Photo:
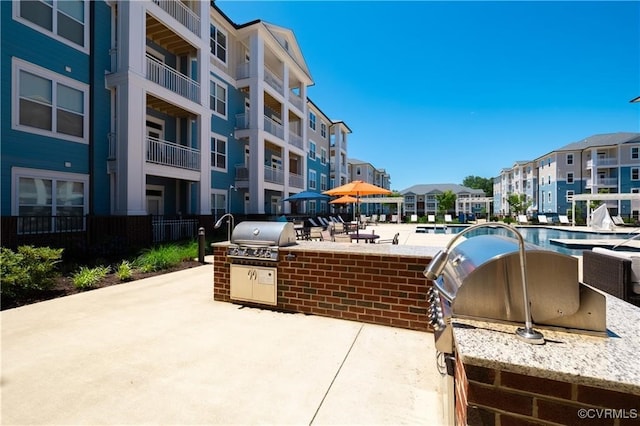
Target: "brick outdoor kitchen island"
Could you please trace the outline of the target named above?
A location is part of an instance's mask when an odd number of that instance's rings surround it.
[[[638,424],[640,417],[640,309],[618,299],[607,296],[607,336],[592,336],[540,328],[546,339],[545,345],[532,345],[517,339],[513,331],[518,325],[454,318],[455,372],[455,410],[456,424],[469,425],[609,424],[613,425]],[[310,314],[431,332],[427,311],[427,293],[432,284],[422,273],[439,248],[397,245],[355,244],[304,241],[292,246],[280,247],[277,265],[277,305],[269,306],[232,300],[230,296],[230,261],[226,251],[228,243],[212,243],[214,258],[213,300],[246,304],[250,306]],[[453,399],[453,395],[443,397]]]

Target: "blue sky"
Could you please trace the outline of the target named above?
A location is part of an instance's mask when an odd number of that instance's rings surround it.
[[[600,133],[640,132],[640,103],[628,102],[640,94],[640,2],[510,1],[489,2],[379,1],[234,1],[215,2],[232,21],[239,24],[258,19],[293,30],[315,82],[307,94],[332,120],[344,120],[353,132],[349,137],[349,156],[388,170],[394,190],[401,190],[420,183],[460,183],[469,174],[491,179],[518,160],[532,160],[562,146]]]

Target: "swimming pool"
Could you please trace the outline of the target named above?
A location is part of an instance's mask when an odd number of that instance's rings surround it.
[[[634,234],[595,233],[579,231],[565,230],[540,227],[516,227],[526,242],[546,249],[565,254],[572,255],[582,255],[582,251],[586,248],[570,248],[555,244],[550,240],[559,239],[614,239],[625,240]],[[435,229],[432,227],[418,227],[416,232],[444,234],[456,234],[467,228],[467,226],[447,226],[437,225]],[[486,227],[471,231],[464,237],[470,237],[489,234],[496,235],[502,235],[514,237],[514,234],[503,228],[492,228]]]

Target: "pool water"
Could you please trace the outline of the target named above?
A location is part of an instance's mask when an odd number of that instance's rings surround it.
[[[565,254],[581,256],[585,248],[568,248],[551,242],[552,239],[615,239],[624,240],[631,237],[633,234],[594,233],[588,232],[563,230],[540,227],[517,227],[518,230],[524,238],[525,242],[539,246],[545,249]],[[491,228],[487,227],[474,230],[465,235],[465,237],[471,237],[479,235],[502,235],[514,237],[514,234],[503,228]],[[464,226],[438,226],[435,230],[432,228],[418,228],[416,232],[421,232],[443,234],[456,234],[467,228]]]

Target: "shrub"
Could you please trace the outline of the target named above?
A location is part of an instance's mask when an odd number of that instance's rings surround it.
[[[109,271],[109,267],[105,266],[98,266],[93,268],[81,267],[72,277],[72,281],[75,287],[80,290],[89,289],[95,287],[99,283],[101,279],[105,278]]]
[[[2,248],[0,255],[0,281],[1,295],[9,297],[14,297],[22,293],[34,290],[45,290],[51,288],[58,273],[55,267],[60,261],[62,255],[63,249],[55,249],[47,247],[19,246],[17,253],[7,248]]]
[[[115,273],[120,281],[128,281],[132,279],[133,269],[133,268],[132,264],[128,261],[124,260],[118,265]]]
[[[135,264],[143,272],[152,272],[167,269],[177,265],[183,261],[193,259],[198,256],[198,246],[196,241],[183,245],[178,245],[174,244],[161,246],[146,250],[137,258]]]
[[[510,224],[514,222],[514,219],[510,217],[508,217],[508,216],[504,218],[503,221],[506,224]]]

